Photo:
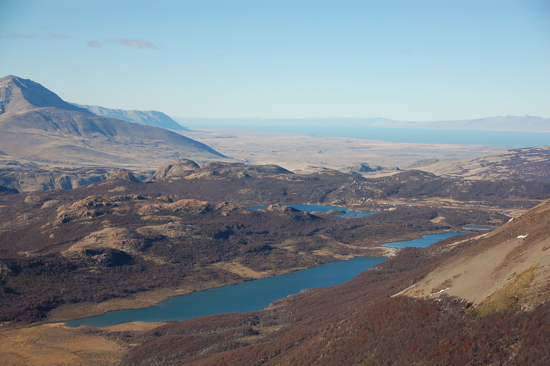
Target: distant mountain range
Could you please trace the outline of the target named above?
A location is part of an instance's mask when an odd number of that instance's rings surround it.
[[[139,124],[180,131],[190,131],[184,127],[162,112],[158,111],[123,110],[121,109],[111,109],[99,106],[73,104],[81,108],[84,108],[97,115],[110,118],[114,118]]]
[[[197,127],[205,125],[209,128],[243,128],[256,125],[271,126],[294,126],[298,125],[309,126],[346,126],[408,128],[441,129],[475,130],[494,131],[550,132],[550,118],[545,118],[525,115],[527,116],[500,116],[477,119],[465,120],[437,121],[423,121],[419,122],[401,121],[383,118],[343,118],[339,117],[315,118],[278,119],[260,118],[208,118],[174,117],[175,120],[185,125]]]
[[[203,144],[168,130],[95,115],[88,110],[66,102],[54,93],[36,82],[10,75],[0,79],[0,150],[10,157],[25,159],[28,161],[63,166],[72,165],[103,166],[154,169],[168,161],[180,158],[189,158],[199,162],[205,162],[215,160],[228,160],[225,156]]]
[[[377,122],[373,123],[372,126],[399,127],[406,128],[446,129],[458,129],[475,130],[498,131],[537,132],[550,132],[550,118],[545,118],[534,116],[524,115],[526,116],[500,116],[477,119],[465,120],[440,121],[418,122],[394,121],[390,120]]]

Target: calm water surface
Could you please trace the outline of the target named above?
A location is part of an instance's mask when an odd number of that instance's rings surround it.
[[[224,286],[194,293],[173,297],[150,308],[112,311],[99,316],[69,321],[65,324],[69,327],[77,327],[82,325],[102,327],[137,321],[153,322],[173,320],[183,320],[220,313],[257,311],[266,307],[272,302],[292,294],[296,294],[307,288],[332,286],[348,281],[365,270],[385,260],[385,257],[357,257],[350,260],[327,263],[321,266],[263,279],[250,281],[234,285]]]
[[[427,247],[430,245],[435,243],[440,240],[446,239],[453,236],[466,233],[464,232],[447,232],[445,233],[441,233],[425,235],[421,238],[412,240],[404,241],[393,242],[382,245],[384,246],[397,248],[414,247]]]
[[[236,123],[231,125],[211,123],[203,123],[199,124],[187,123],[186,127],[190,128],[235,129],[242,129],[269,132],[299,133],[320,136],[344,137],[407,143],[452,144],[468,144],[513,147],[529,147],[550,145],[550,133],[495,131],[438,129],[381,127],[375,126],[345,125],[346,124],[337,125],[318,123],[276,123]]]
[[[340,210],[347,211],[343,214],[338,214],[334,216],[337,216],[352,218],[356,218],[374,214],[378,212],[358,212],[350,210],[344,207],[333,206],[321,205],[299,204],[284,204],[281,206],[288,206],[302,211],[311,212],[317,211],[320,212],[328,212],[332,210]],[[256,206],[246,207],[249,209],[255,210],[262,209],[268,207],[267,204],[263,206]]]
[[[150,308],[114,311],[98,316],[73,320],[66,323],[67,327],[76,327],[83,325],[101,327],[136,321],[155,322],[174,320],[185,320],[208,315],[233,312],[245,312],[261,310],[266,307],[272,302],[308,288],[333,286],[348,281],[360,273],[385,260],[385,257],[357,257],[350,260],[327,263],[321,266],[263,279],[254,280],[234,285],[224,286],[194,293],[173,297]],[[426,235],[419,239],[384,244],[393,247],[426,247],[438,241],[455,235],[462,234],[462,232],[445,233]]]

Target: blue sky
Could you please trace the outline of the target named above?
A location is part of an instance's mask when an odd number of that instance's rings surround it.
[[[37,81],[70,102],[126,109],[159,110],[173,116],[194,117],[253,117],[276,118],[335,117],[382,117],[409,121],[466,119],[503,115],[529,115],[550,117],[550,1],[512,0],[387,0],[383,1],[229,0],[159,1],[89,0],[1,0],[0,5],[0,76],[11,74]]]

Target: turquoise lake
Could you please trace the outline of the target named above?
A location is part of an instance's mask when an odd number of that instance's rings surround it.
[[[320,266],[268,278],[255,280],[233,285],[225,286],[173,297],[154,306],[149,308],[112,311],[99,316],[73,320],[65,323],[69,327],[76,327],[83,325],[100,327],[121,324],[136,321],[155,322],[173,320],[183,320],[220,313],[257,311],[266,307],[272,302],[292,294],[296,294],[307,288],[332,286],[348,281],[360,273],[385,260],[385,257],[357,257],[347,261],[332,262]]]
[[[400,241],[383,244],[382,246],[392,247],[396,248],[415,247],[426,247],[437,242],[437,241],[445,239],[457,235],[463,234],[466,232],[448,232],[444,233],[431,234],[425,235],[421,238],[405,241]]]
[[[384,261],[386,257],[357,257],[346,261],[331,262],[320,266],[268,278],[250,281],[234,285],[224,286],[203,291],[173,297],[154,306],[149,308],[112,311],[98,316],[74,320],[66,322],[67,327],[77,327],[81,325],[100,327],[115,325],[136,321],[155,322],[173,320],[185,320],[203,316],[224,313],[257,311],[267,307],[270,303],[309,288],[331,286],[343,283],[348,281],[360,273],[375,265]],[[388,246],[402,245],[407,246],[424,247],[451,236],[461,234],[461,232],[426,235],[420,239],[386,244]]]
[[[316,211],[321,212],[328,212],[332,210],[342,210],[347,212],[343,214],[338,214],[334,216],[337,216],[351,218],[356,218],[374,214],[378,212],[358,212],[350,210],[344,207],[334,206],[319,205],[299,204],[284,204],[281,206],[287,206],[303,211],[312,212]],[[248,207],[246,208],[254,210],[263,209],[269,206],[265,205],[263,206],[255,206]]]

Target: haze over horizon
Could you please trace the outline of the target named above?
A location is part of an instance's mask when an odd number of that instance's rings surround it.
[[[462,120],[508,115],[550,118],[550,3],[541,0],[479,1],[304,1],[128,1],[69,1],[5,0],[0,5],[0,76],[11,74],[38,82],[69,102],[130,110],[158,110],[173,116],[216,118],[309,118],[346,117],[365,118],[380,117],[404,121]]]

